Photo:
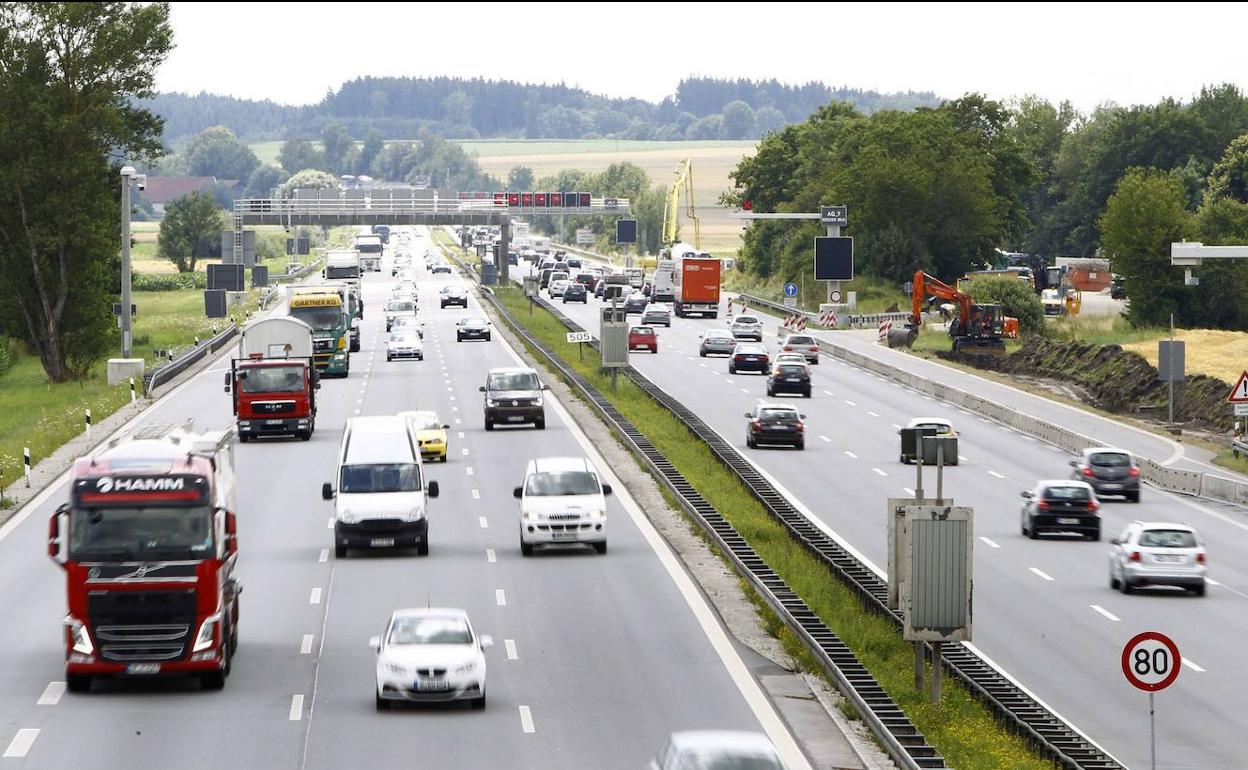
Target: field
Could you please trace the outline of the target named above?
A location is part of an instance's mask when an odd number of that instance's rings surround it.
[[[702,247],[723,256],[733,256],[740,243],[741,223],[728,217],[729,211],[715,205],[721,193],[732,187],[728,175],[742,158],[754,154],[756,143],[752,141],[703,141],[671,142],[615,140],[485,140],[461,142],[466,150],[477,155],[482,170],[504,181],[512,167],[522,165],[532,168],[538,178],[570,169],[598,172],[617,162],[632,162],[647,171],[653,184],[669,185],[674,179],[674,172],[679,159],[690,158],[693,163],[697,210],[701,221]],[[282,142],[264,142],[249,145],[263,163],[275,163]],[[692,239],[692,228],[681,216],[682,237]]]
[[[1174,339],[1186,341],[1185,364],[1187,374],[1203,374],[1220,379],[1229,386],[1235,384],[1248,361],[1248,333],[1217,330],[1176,330]],[[1168,331],[1156,330],[1156,338],[1122,345],[1123,349],[1141,355],[1155,367],[1158,363],[1158,347],[1155,341],[1169,338]]]

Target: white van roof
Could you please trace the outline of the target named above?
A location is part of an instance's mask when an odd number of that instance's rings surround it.
[[[346,464],[373,463],[420,463],[420,458],[407,419],[398,415],[353,417],[348,421],[344,433],[341,463]]]

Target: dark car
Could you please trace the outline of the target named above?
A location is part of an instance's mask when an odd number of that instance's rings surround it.
[[[579,302],[583,304],[587,304],[588,293],[585,286],[579,283],[570,283],[564,290],[561,301],[565,304],[569,302]]]
[[[491,325],[487,320],[480,318],[466,318],[461,320],[457,323],[456,330],[457,342],[462,342],[467,339],[482,339],[486,341],[491,341]]]
[[[739,370],[754,371],[765,374],[770,370],[770,357],[765,347],[756,343],[738,343],[730,356],[728,372],[735,375]]]
[[[579,272],[574,276],[574,281],[584,286],[588,289],[593,289],[597,281],[596,277],[592,273],[586,272]]]
[[[550,280],[550,275],[557,271],[553,268],[545,268],[540,271],[539,278],[539,289],[545,289],[548,287]]]
[[[755,448],[763,444],[774,444],[791,445],[798,449],[804,449],[804,414],[799,413],[797,409],[791,406],[759,402],[753,410],[744,414],[748,420],[746,442],[748,447]]]
[[[1122,276],[1116,275],[1112,275],[1109,291],[1111,299],[1125,299],[1127,295],[1125,289],[1125,281]]]
[[[606,285],[605,279],[598,279],[594,286],[594,295],[597,300],[603,298]]]
[[[781,393],[795,393],[807,398],[811,397],[812,389],[810,372],[806,364],[786,363],[778,363],[771,371],[767,383],[767,396],[774,396]]]
[[[492,431],[497,423],[514,424],[532,423],[538,429],[544,429],[545,423],[542,391],[547,388],[540,383],[535,370],[527,368],[499,368],[489,370],[486,385],[479,388],[484,395],[484,421],[486,431]]]
[[[1084,449],[1078,457],[1070,462],[1073,469],[1072,478],[1085,482],[1092,486],[1098,495],[1122,495],[1132,502],[1138,503],[1140,499],[1140,471],[1131,454],[1124,450],[1106,447]]]
[[[518,254],[515,252],[509,252],[507,261],[509,266],[518,266],[519,260]]]
[[[457,286],[446,286],[440,292],[440,307],[445,308],[449,305],[458,305],[464,308],[468,307],[468,297],[467,292],[463,287]]]
[[[626,315],[637,314],[642,314],[648,303],[648,299],[639,292],[628,295],[623,304],[623,308]]]
[[[628,338],[628,348],[630,351],[635,350],[647,350],[657,354],[658,350],[658,339],[652,328],[647,326],[634,326],[630,328]]]
[[[1091,540],[1100,541],[1101,521],[1098,511],[1099,505],[1095,493],[1089,484],[1079,481],[1057,480],[1045,480],[1037,483],[1036,488],[1020,493],[1025,501],[1021,511],[1021,533],[1032,539],[1038,538],[1040,534],[1062,532],[1080,534]]]
[[[583,265],[582,261],[579,257],[573,256],[568,256],[565,261],[567,267],[575,269],[579,269]]]

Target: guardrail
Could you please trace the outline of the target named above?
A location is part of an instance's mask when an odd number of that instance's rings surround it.
[[[943,766],[943,760],[881,689],[851,653],[745,542],[742,538],[593,386],[560,362],[557,356],[527,332],[488,290],[483,293],[493,307],[583,395],[675,496],[705,532],[718,544],[766,601],[824,665],[895,761],[907,769]],[[1124,770],[1122,765],[1074,727],[1070,726],[967,645],[944,645],[941,658],[945,666],[1012,728],[1061,766],[1083,770]],[[887,582],[806,518],[729,444],[681,403],[629,366],[624,374],[687,425],[741,481],[794,538],[857,591],[873,610],[889,616],[900,626],[900,614],[887,608]],[[539,296],[536,301],[573,331],[585,330]]]
[[[838,328],[873,328],[883,321],[906,321],[909,317],[908,313],[898,312],[896,313],[876,313],[870,314],[848,313],[838,313]],[[777,302],[745,293],[735,295],[739,299],[747,303],[769,308],[783,315],[805,315],[809,324],[816,325],[820,314],[789,307]]]
[[[593,213],[598,214],[628,214],[630,202],[625,198],[592,198],[589,206],[557,207],[512,207],[489,200],[430,197],[422,198],[387,196],[374,198],[338,197],[310,198],[241,198],[234,201],[234,215],[295,216],[303,215],[350,216],[359,214],[380,215],[446,215],[470,213],[484,213],[526,215]]]
[[[156,390],[211,353],[216,352],[234,337],[238,332],[237,326],[232,323],[228,327],[212,337],[189,350],[165,365],[152,369],[144,375],[144,390],[149,396]]]

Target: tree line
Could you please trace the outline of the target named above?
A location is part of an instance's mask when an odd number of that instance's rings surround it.
[[[319,137],[331,124],[341,125],[355,139],[364,139],[371,130],[389,138],[415,139],[424,131],[459,140],[485,137],[582,139],[603,138],[649,140],[720,139],[753,139],[804,118],[830,100],[846,101],[864,112],[938,105],[940,100],[930,92],[883,93],[812,83],[791,86],[777,81],[727,80],[699,77],[680,80],[675,94],[657,103],[635,98],[611,98],[564,85],[538,85],[502,80],[450,78],[364,77],[349,81],[315,105],[295,106],[209,94],[161,93],[138,103],[165,119],[165,141],[176,144],[213,126],[224,126],[246,140]]]
[[[1248,235],[1248,98],[1233,84],[1205,88],[1188,103],[1166,98],[1154,105],[1104,106],[1084,116],[1070,105],[1028,96],[1007,105],[976,94],[908,112],[884,110],[866,114],[845,103],[826,104],[806,120],[765,136],[756,155],[743,160],[733,173],[735,188],[721,202],[736,206],[748,199],[756,211],[812,211],[825,204],[848,204],[850,222],[844,233],[855,237],[855,269],[901,284],[920,267],[948,281],[993,261],[999,248],[1047,257],[1103,255],[1125,277],[1132,319],[1156,324],[1175,311],[1179,321],[1248,329],[1248,281],[1224,280],[1248,270],[1237,265],[1209,266],[1199,288],[1184,287],[1182,272],[1169,266],[1169,242],[1187,237],[1208,243],[1243,242]],[[791,279],[812,272],[812,238],[823,231],[818,225],[760,221],[747,228],[741,254],[743,267],[758,276]]]

